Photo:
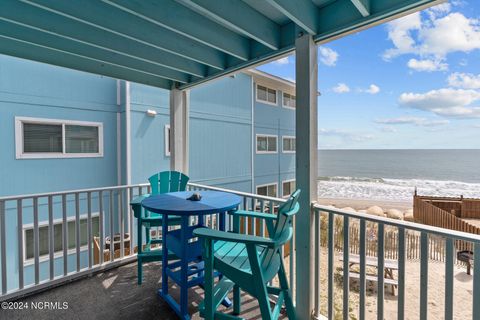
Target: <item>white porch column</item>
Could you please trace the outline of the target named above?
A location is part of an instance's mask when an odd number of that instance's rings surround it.
[[[188,160],[189,156],[189,90],[184,90],[172,89],[170,93],[170,169],[182,172],[183,173],[188,174],[189,164]]]
[[[300,34],[296,40],[296,149],[296,184],[302,191],[299,201],[301,208],[296,217],[296,296],[297,318],[302,320],[311,319],[314,303],[314,248],[313,244],[314,226],[310,206],[311,202],[317,200],[317,138],[318,133],[317,124],[317,76],[318,72],[317,59],[317,49],[311,35],[305,34]]]

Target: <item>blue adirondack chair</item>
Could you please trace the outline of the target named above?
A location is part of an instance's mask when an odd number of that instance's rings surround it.
[[[177,171],[165,171],[153,175],[148,179],[151,186],[151,194],[146,194],[135,198],[131,203],[132,208],[137,219],[137,242],[138,284],[142,283],[143,274],[142,267],[143,263],[154,261],[162,261],[163,250],[156,249],[152,250],[152,246],[163,243],[161,239],[152,239],[150,229],[153,227],[162,227],[162,215],[150,212],[142,208],[141,201],[151,195],[155,195],[170,192],[185,191],[189,177]],[[169,225],[180,225],[180,218],[169,217],[168,221]],[[145,236],[146,242],[143,246],[143,229],[145,229]]]
[[[234,307],[233,314],[237,315],[241,313],[240,298],[240,289],[257,298],[263,320],[278,319],[282,305],[285,301],[288,318],[295,319],[295,312],[282,258],[281,249],[291,238],[293,233],[292,222],[293,215],[297,213],[299,209],[298,198],[301,190],[297,190],[289,197],[288,201],[280,207],[277,215],[239,210],[233,213],[235,231],[239,231],[239,223],[240,217],[260,218],[265,220],[269,234],[268,238],[242,234],[225,232],[204,228],[195,229],[194,234],[204,240],[205,280],[205,298],[200,307],[200,315],[208,320],[219,319],[241,319],[234,316],[216,311],[219,305],[233,288],[234,300]],[[214,270],[220,272],[223,276],[214,288]],[[268,295],[274,295],[278,298],[275,307],[271,309]],[[278,274],[280,287],[274,287],[267,285]]]

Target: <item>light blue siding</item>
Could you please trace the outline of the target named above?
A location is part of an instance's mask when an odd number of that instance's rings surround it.
[[[295,136],[295,112],[294,110],[283,107],[283,92],[277,89],[277,104],[275,105],[264,103],[255,99],[254,108],[254,127],[255,135],[260,134],[273,135],[277,135],[277,153],[267,154],[256,154],[256,140],[252,146],[255,150],[254,175],[255,186],[277,183],[277,188],[278,196],[282,196],[282,181],[295,179],[295,153],[284,153],[282,150],[282,136]],[[253,89],[256,90],[256,84]]]
[[[190,176],[192,180],[204,184],[224,187],[242,191],[251,191],[251,179],[252,175],[251,164],[252,150],[251,146],[252,134],[252,101],[251,78],[244,74],[238,74],[234,77],[227,77],[216,82],[202,86],[191,91],[190,98]]]
[[[0,196],[43,192],[114,185],[116,181],[116,113],[118,109],[116,102],[116,80],[88,74],[0,55],[0,135],[3,143],[0,155],[0,173],[1,181],[9,181],[9,183],[0,183]],[[14,122],[15,116],[19,116],[71,120],[90,121],[103,123],[104,137],[104,156],[96,158],[48,159],[29,159],[15,160]]]
[[[170,159],[165,153],[165,125],[169,124],[169,92],[166,90],[133,83],[132,82],[130,87],[131,115],[131,178],[132,183],[143,183],[147,182],[148,177],[157,172],[170,169]],[[158,112],[155,117],[148,116],[146,113],[149,109]]]

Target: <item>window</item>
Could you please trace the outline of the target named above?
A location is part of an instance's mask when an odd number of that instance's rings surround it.
[[[256,147],[257,153],[277,153],[277,136],[273,135],[257,135],[256,138]]]
[[[273,184],[257,186],[257,194],[260,195],[272,197],[277,197],[277,183]]]
[[[287,108],[290,108],[295,109],[296,107],[296,97],[293,95],[287,93],[283,93],[283,106]]]
[[[24,231],[24,260],[28,262],[34,258],[34,234],[33,227],[27,227]],[[49,254],[49,243],[48,239],[49,225],[47,224],[39,225],[39,258],[46,258]],[[63,249],[63,222],[57,222],[53,224],[54,254],[62,253]],[[76,229],[74,217],[67,222],[68,250],[75,250],[76,242],[76,237],[75,233]],[[80,245],[82,250],[87,250],[87,217],[84,218],[80,218]],[[92,236],[99,236],[99,218],[97,214],[96,216],[92,216]]]
[[[294,180],[287,180],[282,183],[282,196],[285,198],[289,197],[295,190],[296,188],[296,181]]]
[[[164,135],[165,143],[165,156],[170,156],[171,152],[171,145],[170,140],[171,142],[171,136],[170,125],[166,124],[168,125],[165,125],[165,131]]]
[[[284,153],[294,153],[296,150],[296,138],[291,136],[283,136],[282,139],[282,149]]]
[[[256,96],[258,101],[270,104],[276,105],[277,103],[277,91],[274,89],[268,88],[264,86],[258,85],[257,84]]]
[[[103,125],[98,123],[63,120],[42,119],[15,117],[15,124],[16,154],[16,159],[33,158],[58,158],[81,157],[99,157],[103,156]]]

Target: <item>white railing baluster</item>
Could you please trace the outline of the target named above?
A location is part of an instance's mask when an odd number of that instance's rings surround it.
[[[114,212],[113,205],[114,207],[113,190],[110,190],[109,197],[109,209],[110,233],[110,261],[113,262],[114,258],[114,215],[113,217]]]
[[[316,214],[315,213],[313,218],[315,222],[315,240],[314,244],[315,260],[315,276],[314,278],[315,284],[314,288],[315,292],[315,318],[318,319],[320,315],[320,295],[321,297],[320,290],[321,286],[320,271],[321,273],[320,266],[320,253],[321,255],[320,246],[321,248],[320,241],[320,234],[321,230],[320,223],[320,213]],[[293,252],[291,250],[290,255],[293,255]],[[314,209],[311,210],[314,211]]]
[[[18,263],[19,267],[18,271],[19,285],[20,290],[24,288],[24,254],[23,231],[23,200],[18,198],[17,203],[17,231],[18,253]],[[0,204],[0,211],[1,209],[1,202]]]
[[[80,217],[79,198],[80,194],[79,193],[75,193],[75,198],[74,196],[75,202],[75,240],[76,260],[76,268],[77,272],[79,272],[81,267],[80,262],[80,246],[81,248],[80,241]]]
[[[359,320],[365,320],[366,291],[366,222],[362,219],[360,222],[360,247],[359,251],[360,259],[360,268],[359,299]]]
[[[127,195],[128,201],[127,205],[128,209],[128,216],[129,222],[128,227],[128,231],[130,239],[129,243],[130,243],[129,249],[130,255],[132,255],[134,251],[133,239],[135,239],[135,237],[133,233],[134,227],[133,228],[134,222],[133,220],[134,216],[133,211],[130,205],[130,203],[133,199],[133,188],[128,188],[127,190],[128,194]],[[158,237],[158,233],[157,231],[157,235]]]
[[[123,191],[120,189],[118,193],[119,201],[118,200],[119,205],[118,213],[119,219],[120,239],[120,258],[121,260],[124,256],[124,210],[123,195]],[[158,235],[158,231],[157,229],[157,233]]]
[[[334,222],[335,214],[331,212],[328,212],[328,273],[327,278],[328,276],[328,319],[334,319],[334,248],[334,240],[335,242],[334,235]]]
[[[260,224],[259,229],[260,227],[260,236],[264,237],[265,235],[265,233],[264,226],[265,228],[264,219],[259,219]],[[260,203],[260,212],[264,212],[265,207],[265,203],[264,200],[261,200]],[[283,252],[282,254],[282,259],[283,257]]]
[[[428,304],[428,244],[429,246],[428,239],[428,234],[425,232],[421,232],[421,247],[420,252],[421,256],[420,277],[420,319],[423,320],[429,319],[427,318]]]
[[[294,233],[290,241],[290,254],[289,258],[290,264],[289,269],[290,275],[289,273],[290,279],[290,286],[292,294],[292,298],[294,302],[295,300],[295,277],[295,257],[296,253],[295,244],[295,216],[294,216],[292,221]]]
[[[99,254],[99,263],[101,266],[104,262],[104,247],[105,249],[104,242],[104,208],[103,195],[103,191],[99,191],[98,195],[99,215],[99,242],[100,240],[99,247],[100,247]]]
[[[344,215],[343,228],[343,320],[349,320],[349,258],[350,254],[349,253],[350,249],[349,228],[349,217]]]
[[[405,227],[399,227],[398,230],[398,316],[397,320],[404,320],[405,304],[405,266],[406,262],[405,243]]]
[[[36,285],[38,285],[40,281],[39,268],[39,229],[38,208],[38,197],[34,197],[33,200],[33,216],[34,228],[33,233],[34,239],[33,237],[34,251],[34,280]]]
[[[87,195],[87,235],[88,255],[88,268],[91,269],[93,265],[92,246],[92,205],[91,192],[88,192]]]
[[[2,277],[1,275],[2,283],[2,295],[6,294],[7,290],[7,279],[6,246],[6,221],[5,223],[6,217],[6,210],[4,201],[0,201],[0,251],[1,267]]]
[[[475,261],[473,270],[474,274],[473,281],[473,292],[472,296],[476,299],[480,296],[480,242],[476,242],[474,245],[474,261]],[[472,319],[480,319],[480,303],[476,300],[475,300],[473,304],[473,310]]]
[[[64,276],[67,276],[68,272],[68,245],[69,247],[68,240],[68,227],[67,222],[68,224],[67,215],[67,194],[63,194],[62,197],[62,238],[63,260],[63,270]]]
[[[50,280],[53,280],[55,276],[54,263],[54,235],[53,212],[53,197],[49,195],[48,200],[48,225],[49,225],[48,229],[49,257],[49,268]],[[22,267],[23,269],[23,264]]]
[[[454,268],[453,264],[454,264],[455,253],[454,243],[452,238],[445,238],[446,245],[445,252],[445,312],[445,320],[453,320],[453,305],[454,287],[453,280],[454,272]]]
[[[378,225],[377,250],[377,258],[378,262],[377,271],[377,281],[378,285],[377,290],[377,320],[384,320],[384,279],[385,275],[384,242],[384,224],[380,223]]]

